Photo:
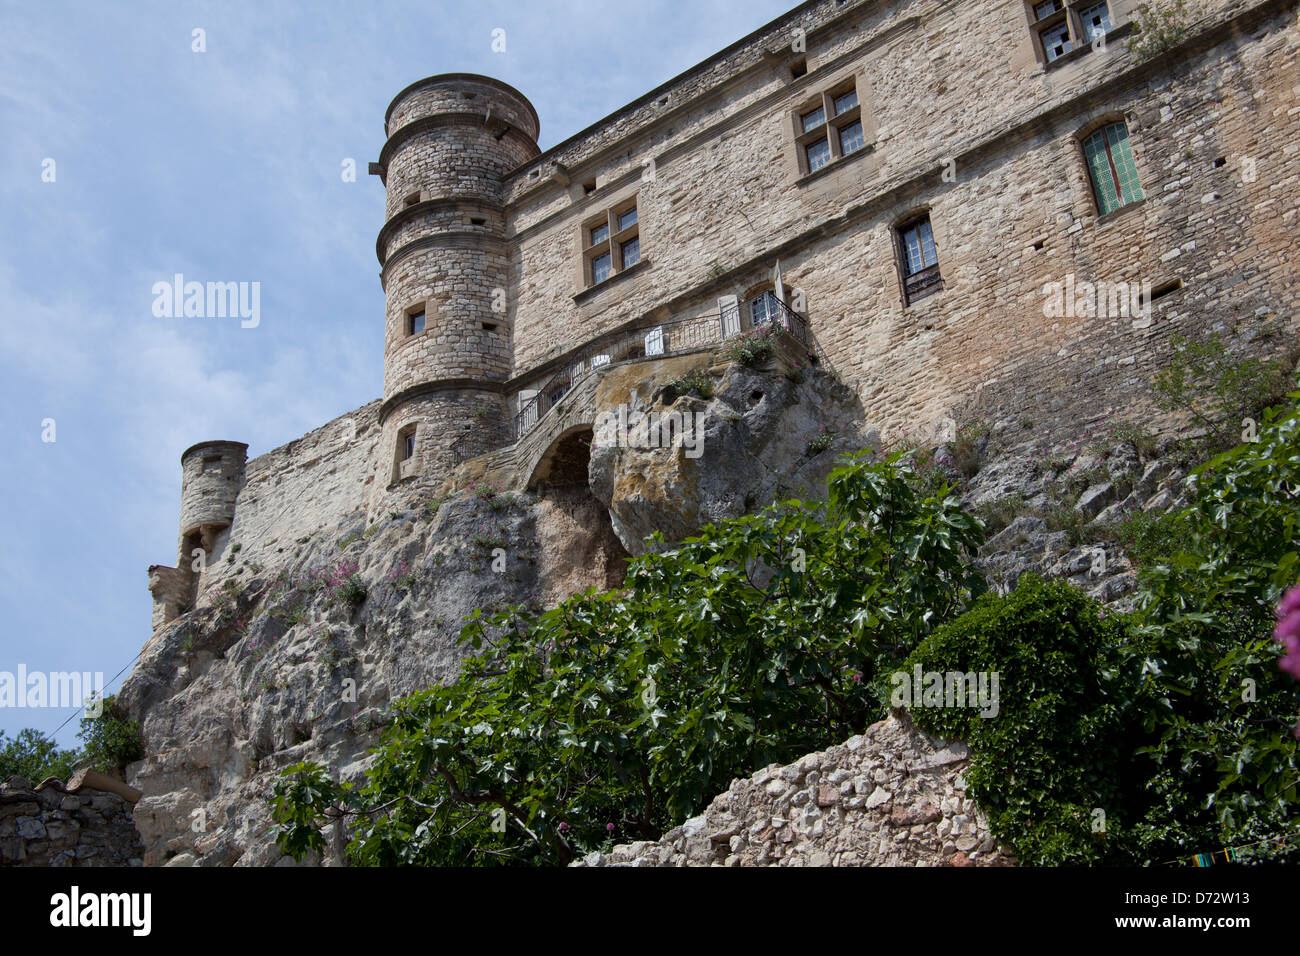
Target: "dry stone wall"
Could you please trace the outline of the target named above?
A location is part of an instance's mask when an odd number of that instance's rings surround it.
[[[13,776],[0,783],[0,865],[70,867],[141,866],[144,848],[133,821],[131,804],[117,794],[84,788],[77,792],[66,792],[53,780],[34,787],[25,778]]]
[[[969,759],[966,745],[934,738],[920,732],[901,710],[843,743],[784,766],[772,765],[747,778],[734,780],[728,790],[714,799],[704,813],[667,832],[661,840],[616,846],[607,853],[591,853],[573,866],[997,866],[1015,863],[989,833],[987,820],[967,795],[963,772]]]

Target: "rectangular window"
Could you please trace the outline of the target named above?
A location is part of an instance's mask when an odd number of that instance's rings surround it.
[[[903,234],[903,242],[906,253],[908,276],[917,273],[924,269],[937,264],[937,255],[933,239],[932,228],[927,217],[905,230]]]
[[[827,165],[830,160],[830,150],[829,143],[825,140],[819,140],[806,146],[808,169],[810,173]]]
[[[1056,27],[1043,31],[1042,36],[1043,49],[1047,62],[1051,62],[1071,51],[1072,47],[1069,35],[1068,24],[1062,24]]]
[[[1126,125],[1122,122],[1111,124],[1087,137],[1082,144],[1100,216],[1104,215],[1144,198],[1140,185]]]
[[[1034,2],[1027,12],[1030,27],[1035,39],[1042,62],[1048,66],[1072,53],[1077,56],[1087,54],[1094,42],[1111,31],[1113,26],[1108,2],[1093,0],[1045,0],[1045,2]]]
[[[898,230],[904,277],[904,301],[910,304],[942,289],[942,280],[939,271],[937,253],[929,217],[925,216],[906,225]]]
[[[621,244],[621,268],[626,269],[635,264],[639,261],[639,238],[634,238]]]
[[[1080,10],[1079,15],[1085,41],[1090,43],[1109,32],[1111,28],[1110,16],[1107,4],[1102,2]]]
[[[414,432],[403,436],[403,441],[401,459],[406,460],[411,459],[415,453],[415,437]]]
[[[596,218],[583,223],[583,233],[586,239],[583,255],[584,283],[589,287],[605,281],[638,263],[640,258],[639,213],[635,199],[625,199],[617,205],[606,209]]]
[[[425,311],[421,308],[420,310],[409,313],[409,334],[414,335],[423,332],[425,328]]]
[[[862,125],[860,121],[856,121],[839,130],[841,154],[848,155],[862,148],[864,144]]]
[[[815,100],[801,102],[792,117],[797,156],[801,175],[809,175],[835,163],[848,155],[862,151],[868,146],[856,81],[849,79],[821,92]]]
[[[824,108],[820,107],[812,111],[803,115],[802,120],[803,130],[805,133],[810,132],[825,123],[825,113]]]

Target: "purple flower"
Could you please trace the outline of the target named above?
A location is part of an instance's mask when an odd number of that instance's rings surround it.
[[[567,831],[569,829],[569,825],[565,822],[561,821],[558,826],[558,828],[562,833]]]
[[[606,830],[611,833],[614,831],[615,827],[614,823],[611,822],[606,824]]]

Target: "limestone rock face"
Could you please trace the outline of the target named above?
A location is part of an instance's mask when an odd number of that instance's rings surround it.
[[[969,758],[965,745],[924,735],[901,710],[842,744],[804,757],[789,766],[772,765],[747,778],[734,780],[726,792],[715,798],[704,813],[667,832],[659,841],[616,846],[608,854],[592,853],[573,866],[1002,866],[1016,863],[990,835],[987,820],[967,795],[963,773]]]
[[[457,643],[464,614],[508,602],[543,607],[576,590],[618,585],[626,557],[601,509],[583,489],[547,489],[539,496],[502,495],[485,488],[442,501],[413,490],[410,500],[368,527],[361,512],[304,539],[289,564],[274,570],[251,564],[226,577],[236,583],[154,635],[117,697],[129,718],[141,720],[148,758],[127,767],[128,780],[144,794],[134,810],[147,865],[283,865],[290,862],[275,849],[268,798],[282,769],[304,759],[323,763],[347,781],[362,778],[368,749],[377,744],[381,713],[395,697],[451,679],[467,651]],[[364,584],[364,598],[352,604],[343,599],[345,579],[353,574]]]
[[[613,423],[621,413],[628,422],[644,421],[643,415],[680,416],[691,431],[681,447],[646,447],[663,444],[662,427],[657,441],[628,428],[629,437],[620,440],[621,424],[603,435],[598,424],[588,469],[592,494],[607,507],[616,533],[630,554],[643,553],[651,547],[646,538],[657,529],[669,543],[690,536],[708,524],[753,512],[785,496],[824,498],[826,478],[840,454],[868,443],[861,433],[862,411],[853,392],[817,366],[802,367],[788,356],[779,355],[756,369],[728,363],[713,364],[708,356],[674,367],[634,365],[610,371],[600,383],[594,406]],[[709,382],[709,397],[675,388],[666,376],[690,372]]]

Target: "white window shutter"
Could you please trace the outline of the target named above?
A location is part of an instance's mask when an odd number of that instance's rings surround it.
[[[722,339],[725,339],[740,332],[741,323],[738,296],[733,295],[719,297],[718,302],[720,315]]]
[[[663,331],[662,327],[656,327],[647,334],[645,338],[645,356],[662,355],[664,351]]]

